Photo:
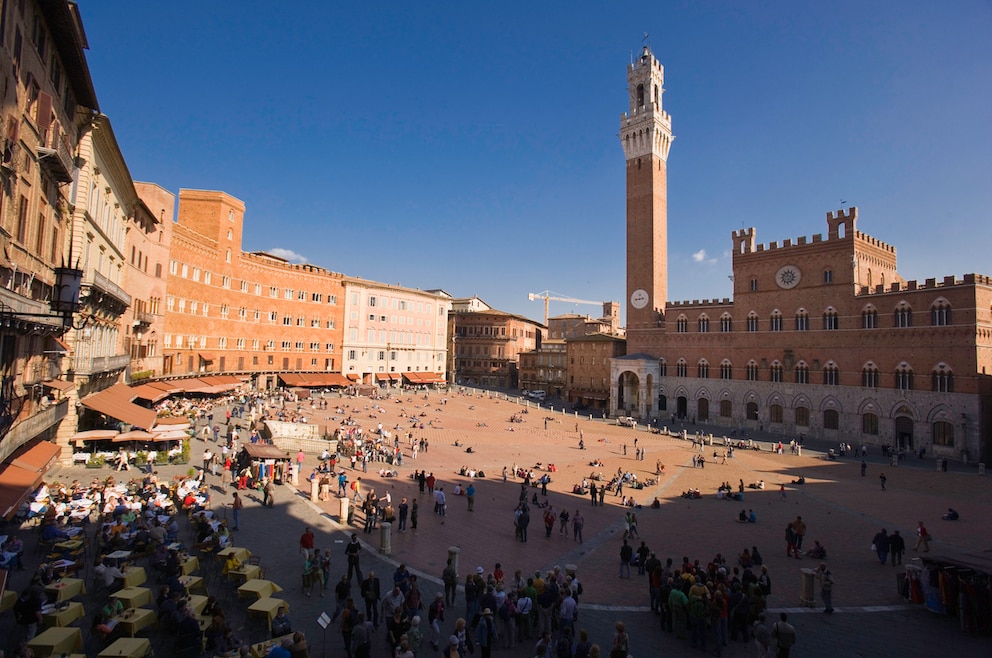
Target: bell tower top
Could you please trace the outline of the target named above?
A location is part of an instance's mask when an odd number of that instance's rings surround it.
[[[628,66],[627,72],[629,100],[629,111],[621,116],[621,132],[620,136],[627,160],[652,154],[666,162],[673,137],[671,131],[671,116],[662,109],[662,100],[664,77],[664,68],[655,57],[648,46],[644,46],[639,58]]]

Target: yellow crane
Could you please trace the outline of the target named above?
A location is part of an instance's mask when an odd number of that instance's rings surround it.
[[[548,327],[549,317],[549,301],[558,301],[579,304],[583,304],[602,305],[602,302],[584,300],[559,296],[555,296],[550,289],[539,293],[528,293],[528,300],[532,301],[536,299],[544,299],[544,325]]]

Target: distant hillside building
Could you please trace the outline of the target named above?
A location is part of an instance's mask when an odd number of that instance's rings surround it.
[[[660,106],[664,70],[647,47],[637,62],[627,67],[631,106],[620,122],[627,167],[627,209],[628,355],[612,360],[610,413],[657,419],[675,416],[724,425],[729,430],[765,429],[789,438],[805,435],[858,444],[897,447],[931,456],[986,460],[990,457],[988,436],[992,418],[992,279],[975,274],[907,282],[897,273],[895,248],[857,230],[857,208],[826,213],[827,234],[757,245],[754,227],[732,232],[734,298],[666,303],[666,163],[671,141],[671,119]]]

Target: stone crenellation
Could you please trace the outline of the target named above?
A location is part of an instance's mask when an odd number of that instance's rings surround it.
[[[894,282],[889,285],[879,284],[872,287],[864,286],[859,287],[856,294],[860,296],[937,289],[955,286],[969,286],[973,285],[992,286],[992,277],[971,273],[959,279],[952,275],[946,276],[939,282],[934,278],[927,278],[922,285],[917,280],[910,280],[903,282]]]
[[[732,307],[733,303],[729,298],[715,299],[692,300],[672,301],[667,303],[667,308],[672,309],[677,308],[700,307]]]
[[[855,229],[858,211],[856,207],[852,207],[847,210],[841,210],[826,213],[828,228],[827,240],[835,240],[853,238],[857,241],[894,255],[896,251],[895,247]],[[733,254],[737,255],[766,252],[824,242],[822,234],[815,234],[810,237],[804,236],[783,239],[781,243],[774,241],[764,244],[756,244],[756,230],[754,227],[732,231]],[[841,226],[844,230],[843,236],[840,230]]]

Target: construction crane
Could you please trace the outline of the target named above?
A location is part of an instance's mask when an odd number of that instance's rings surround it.
[[[553,295],[551,290],[547,290],[539,293],[528,293],[528,300],[532,301],[536,299],[544,299],[544,325],[548,327],[549,317],[549,301],[557,301],[578,304],[583,304],[602,305],[602,302],[584,300]]]

